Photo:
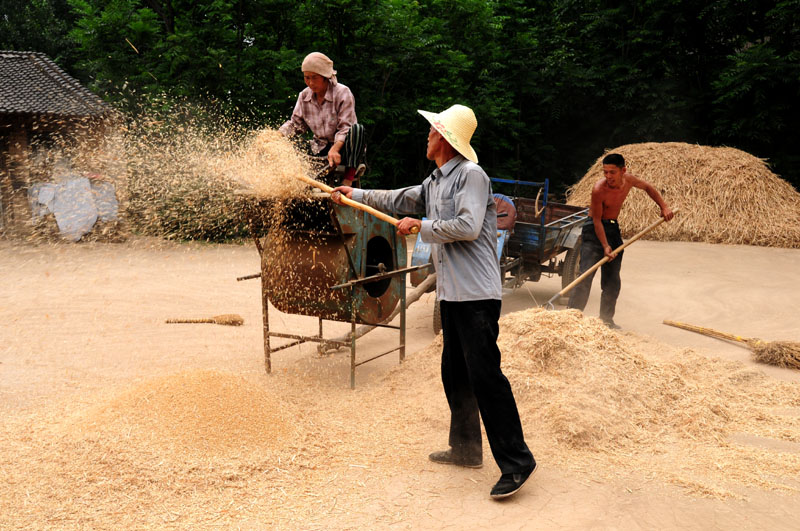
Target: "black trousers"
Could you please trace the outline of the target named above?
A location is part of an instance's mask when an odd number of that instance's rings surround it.
[[[495,460],[503,474],[525,472],[533,466],[534,459],[524,440],[519,414],[510,384],[500,369],[501,355],[496,342],[499,330],[498,322],[502,302],[496,299],[464,302],[441,301],[441,310],[443,337],[443,346],[441,370],[444,389],[451,412],[449,442],[455,455],[473,458],[482,456],[482,448],[480,422],[482,418],[491,450]]]
[[[621,287],[620,271],[624,250],[612,260],[600,266],[601,276],[601,296],[599,317],[606,322],[613,320],[617,300]],[[582,231],[582,242],[580,260],[580,269],[581,275],[605,256],[602,246],[597,236],[592,222],[585,224]],[[583,311],[588,300],[595,271],[574,288],[570,295],[568,307]],[[603,220],[603,225],[609,245],[615,249],[623,243],[618,223],[614,220]]]

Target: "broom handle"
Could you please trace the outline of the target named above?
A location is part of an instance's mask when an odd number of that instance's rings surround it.
[[[164,322],[168,324],[183,323],[216,323],[215,319],[207,319],[169,319]]]
[[[363,203],[358,202],[348,198],[344,195],[340,193],[340,198],[341,202],[355,208],[366,212],[378,218],[395,226],[399,225],[399,220]],[[297,175],[296,177],[301,180],[328,193],[332,193],[334,188],[304,175]],[[417,233],[418,231],[417,227],[413,227],[410,233]]]
[[[750,340],[747,338],[711,329],[674,321],[664,319],[663,324],[680,328],[719,339],[748,343]]]
[[[604,264],[610,260],[608,256],[604,257],[552,297],[547,303],[551,305],[554,300],[567,293]],[[635,235],[616,249],[611,252],[614,257],[631,244],[658,226],[666,220],[662,217]],[[677,213],[680,208],[675,208],[672,213]]]

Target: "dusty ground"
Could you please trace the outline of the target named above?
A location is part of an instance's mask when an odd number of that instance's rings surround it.
[[[237,282],[235,277],[258,272],[258,256],[253,246],[178,244],[138,239],[125,244],[19,246],[0,241],[0,411],[4,419],[0,442],[9,447],[0,461],[0,528],[240,527],[251,529],[345,529],[367,527],[411,529],[797,529],[800,495],[749,488],[734,498],[697,497],[646,472],[609,479],[548,465],[548,448],[532,448],[542,467],[520,494],[501,504],[488,500],[488,491],[499,473],[488,454],[483,470],[461,470],[433,465],[425,457],[446,441],[446,405],[437,382],[407,374],[393,379],[398,362],[394,354],[358,368],[356,391],[350,391],[348,356],[344,351],[321,358],[311,344],[274,354],[274,374],[264,376],[258,280]],[[691,348],[704,355],[738,361],[753,367],[748,349],[662,325],[662,319],[678,320],[747,336],[800,341],[800,250],[680,243],[639,242],[626,251],[617,321],[626,333],[641,336],[645,355],[659,357],[661,345]],[[274,455],[242,459],[231,474],[214,476],[214,455],[189,464],[149,465],[135,444],[122,448],[100,480],[83,478],[70,456],[103,464],[110,450],[97,451],[88,435],[60,438],[53,431],[77,425],[71,418],[133,386],[199,368],[240,376],[274,392],[289,434],[275,442]],[[431,324],[432,294],[409,308],[408,359],[434,340]],[[559,279],[541,279],[505,296],[504,314],[548,301],[560,286]],[[239,313],[246,321],[243,327],[163,324],[169,318],[207,317],[227,313]],[[315,332],[316,320],[280,314],[271,323],[274,330]],[[381,330],[359,341],[359,352],[366,356],[394,342],[394,333]],[[757,365],[772,378],[800,383],[800,372]],[[426,412],[412,427],[396,424],[395,409]],[[778,445],[785,451],[800,453],[800,444],[757,440],[747,444]],[[586,313],[596,315],[600,290],[594,289]],[[537,426],[525,425],[533,439]]]

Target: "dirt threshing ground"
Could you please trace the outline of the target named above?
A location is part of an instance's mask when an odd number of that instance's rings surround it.
[[[349,355],[344,351],[320,358],[312,344],[274,354],[272,375],[264,375],[258,280],[237,282],[235,277],[258,272],[258,256],[253,246],[180,244],[140,238],[124,244],[98,244],[22,246],[0,241],[0,448],[0,528],[144,528],[351,529],[367,527],[393,529],[795,529],[800,508],[800,480],[783,480],[784,490],[762,488],[771,478],[721,494],[667,481],[654,469],[612,471],[596,451],[597,467],[556,464],[555,449],[531,444],[542,469],[518,495],[501,504],[488,500],[488,492],[498,473],[487,449],[484,469],[472,470],[436,466],[425,457],[446,442],[447,407],[435,373],[435,356],[421,357],[435,337],[431,328],[432,294],[408,309],[408,362],[399,367],[394,355],[363,365],[356,373],[357,390],[348,389]],[[762,370],[770,382],[800,382],[800,372],[753,364],[748,349],[660,324],[666,318],[770,340],[800,340],[800,250],[643,241],[626,251],[617,321],[624,335],[646,359],[661,359],[687,347],[704,356],[743,363],[747,379]],[[543,279],[506,295],[503,315],[542,304],[560,287],[559,279]],[[737,445],[798,458],[800,442],[774,437],[734,436]],[[246,320],[242,328],[206,324],[164,325],[164,319],[205,317],[237,312]],[[315,319],[281,314],[270,322],[274,330],[316,332]],[[394,332],[378,330],[358,342],[362,356],[385,349],[395,340]],[[597,315],[599,291],[595,285],[586,314]],[[536,424],[523,424],[530,442],[541,441]],[[800,407],[783,417],[796,426]],[[332,334],[346,329],[347,325],[331,325]],[[726,474],[726,462],[719,461],[720,477]]]

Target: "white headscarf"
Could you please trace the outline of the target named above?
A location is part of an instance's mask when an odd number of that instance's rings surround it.
[[[305,72],[308,71],[316,73],[324,77],[329,79],[332,85],[337,85],[336,70],[333,69],[333,61],[325,55],[319,52],[312,52],[306,56],[302,63],[301,71]]]

